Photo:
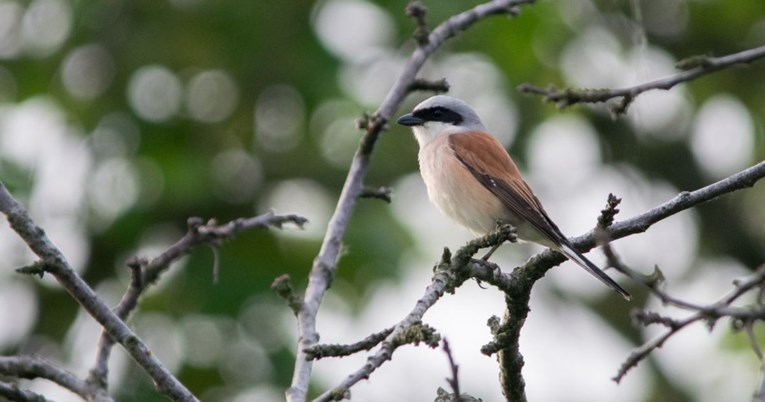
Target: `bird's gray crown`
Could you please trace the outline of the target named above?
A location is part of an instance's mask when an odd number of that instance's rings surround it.
[[[425,100],[415,107],[412,115],[427,121],[438,121],[462,127],[466,130],[486,130],[480,119],[473,109],[466,103],[460,99],[445,95],[436,95]]]

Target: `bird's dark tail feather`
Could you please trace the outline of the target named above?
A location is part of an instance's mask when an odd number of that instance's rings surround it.
[[[580,253],[580,252],[574,249],[571,245],[564,242],[560,247],[559,251],[564,254],[568,258],[586,270],[602,282],[621,295],[627,300],[631,300],[631,295],[604,272]]]

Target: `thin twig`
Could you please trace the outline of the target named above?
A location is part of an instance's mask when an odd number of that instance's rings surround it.
[[[460,390],[458,374],[459,368],[454,359],[447,339],[443,339],[443,349],[448,359],[451,377],[446,379],[450,386],[457,401],[459,402],[461,394]]]
[[[416,79],[414,80],[408,85],[407,90],[408,92],[423,91],[427,91],[439,93],[443,93],[448,92],[450,88],[450,84],[447,82],[446,78],[441,78],[443,79],[432,81],[434,80]]]
[[[337,357],[348,356],[359,352],[363,350],[369,350],[382,342],[393,332],[394,328],[390,327],[379,332],[374,333],[358,342],[349,345],[333,344],[323,345],[325,344],[319,344],[307,350],[306,353],[309,359],[315,360],[327,357]]]
[[[753,402],[765,402],[765,360],[761,360],[760,365],[760,378],[757,390],[753,397]]]
[[[393,189],[390,187],[386,187],[384,186],[375,188],[365,187],[362,192],[359,196],[361,198],[369,198],[378,199],[386,202],[387,204],[392,202]]]
[[[604,102],[616,98],[621,98],[621,102],[611,111],[618,115],[625,113],[630,103],[639,95],[650,90],[668,90],[681,83],[688,82],[734,65],[749,64],[765,57],[765,45],[721,57],[701,56],[694,56],[678,63],[678,68],[686,70],[675,75],[633,86],[616,89],[587,89],[571,88],[560,90],[554,87],[544,88],[528,84],[519,85],[518,90],[524,93],[542,96],[545,101],[555,103],[561,108],[570,106],[579,103],[593,103]]]
[[[673,298],[667,298],[667,304],[686,309],[694,310],[694,313],[682,320],[663,321],[670,324],[667,330],[656,338],[645,343],[633,351],[623,364],[613,379],[617,383],[634,367],[656,349],[660,347],[671,337],[690,324],[705,320],[710,327],[720,318],[727,317],[749,321],[765,319],[765,311],[761,306],[757,305],[751,308],[730,308],[731,304],[747,293],[765,284],[765,266],[761,266],[758,270],[743,281],[739,281],[733,289],[713,304],[706,306],[702,306],[689,303]],[[661,295],[660,291],[652,288],[652,292],[658,295],[664,300],[667,295]],[[661,320],[654,318],[643,322],[648,324]]]

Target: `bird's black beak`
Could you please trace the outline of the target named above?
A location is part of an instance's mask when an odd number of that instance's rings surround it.
[[[410,113],[402,116],[398,118],[396,122],[401,125],[410,127],[423,125],[426,121],[421,118],[417,117]]]

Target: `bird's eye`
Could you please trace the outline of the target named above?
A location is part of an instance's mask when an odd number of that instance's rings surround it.
[[[433,117],[438,118],[436,119],[441,118],[444,116],[444,112],[443,111],[439,109],[435,109],[433,112]]]

